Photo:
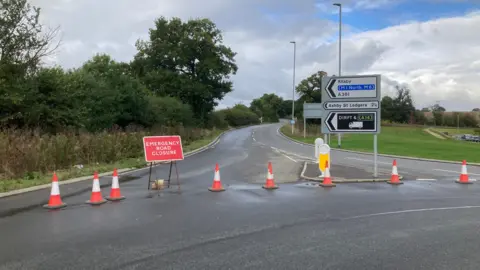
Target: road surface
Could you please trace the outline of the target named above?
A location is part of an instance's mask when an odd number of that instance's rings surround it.
[[[480,258],[475,251],[480,239],[480,184],[462,185],[454,183],[434,168],[459,169],[442,164],[431,163],[429,168],[419,162],[398,161],[402,167],[420,175],[439,176],[437,181],[407,181],[401,186],[393,186],[383,183],[342,184],[332,189],[319,188],[297,180],[303,157],[308,158],[311,149],[285,140],[277,134],[278,124],[245,128],[227,133],[214,148],[179,162],[181,193],[175,185],[168,191],[150,193],[146,190],[147,180],[145,172],[132,173],[134,180],[122,183],[121,188],[127,199],[118,203],[109,203],[96,207],[84,204],[90,193],[83,193],[65,199],[69,206],[62,211],[49,212],[39,207],[0,219],[0,269],[336,269],[478,269]],[[280,188],[273,191],[262,190],[261,184],[265,180],[267,161],[272,161],[276,181]],[[361,159],[369,160],[369,156],[334,153],[333,161],[362,167]],[[213,179],[213,170],[217,161],[220,165],[221,180],[227,191],[213,194],[207,190]],[[165,177],[168,167],[164,166],[156,169],[155,177]]]

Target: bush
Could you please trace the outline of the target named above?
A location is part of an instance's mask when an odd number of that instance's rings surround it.
[[[149,99],[149,108],[148,110],[151,115],[151,125],[162,126],[168,126],[170,127],[180,125],[188,127],[188,126],[192,126],[194,122],[193,113],[189,105],[184,104],[179,100],[175,98],[171,97],[164,97],[151,96]]]
[[[260,121],[257,115],[250,110],[249,109],[245,110],[241,108],[235,107],[230,109],[225,110],[226,121],[227,121],[230,126],[235,127],[253,124],[258,124],[261,122]]]
[[[224,129],[228,127],[228,123],[226,119],[226,114],[224,110],[219,110],[221,111],[215,111],[209,114],[208,118],[207,127],[209,128],[213,128],[213,127],[221,129]]]
[[[143,152],[142,137],[149,135],[181,135],[184,146],[191,142],[211,135],[213,131],[195,128],[179,127],[160,127],[148,132],[135,127],[128,127],[129,131],[125,132],[119,128],[98,133],[64,133],[55,135],[43,134],[38,131],[11,129],[0,131],[0,160],[1,164],[0,171],[0,179],[22,178],[29,173],[49,173],[54,170],[66,169],[78,164],[112,163],[130,158],[143,158]]]

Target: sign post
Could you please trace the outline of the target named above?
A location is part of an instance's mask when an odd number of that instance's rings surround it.
[[[377,134],[380,134],[381,122],[381,75],[359,75],[357,76],[344,76],[322,77],[322,107],[324,110],[322,125],[322,134],[360,133],[374,135],[374,177],[378,176],[377,169],[378,166],[377,161],[378,152],[377,145]]]
[[[180,190],[180,185],[177,165],[176,161],[183,160],[184,158],[181,137],[177,135],[172,136],[149,136],[143,137],[143,144],[145,156],[145,160],[150,163],[148,190],[152,182],[151,178],[153,163],[156,162],[170,162],[169,174],[168,179],[168,187],[170,187],[171,177],[173,164],[175,166],[178,184]]]

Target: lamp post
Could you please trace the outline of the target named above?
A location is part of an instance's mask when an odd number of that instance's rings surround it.
[[[293,73],[292,98],[292,124],[291,122],[292,130],[292,135],[294,132],[294,110],[295,104],[294,106],[295,98],[295,77],[296,59],[296,42],[294,41],[289,41],[294,45],[293,64]]]
[[[338,76],[341,76],[341,52],[342,28],[342,4],[340,3],[335,3],[332,5],[340,7],[339,8],[339,55],[338,72]],[[338,146],[340,149],[341,145],[341,134],[338,134]]]

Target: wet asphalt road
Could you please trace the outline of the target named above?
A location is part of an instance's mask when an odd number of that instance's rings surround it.
[[[458,185],[447,179],[450,175],[430,172],[435,168],[446,168],[434,163],[435,167],[416,166],[408,169],[419,174],[437,176],[438,181],[407,181],[401,186],[393,186],[383,183],[342,184],[332,189],[319,188],[297,180],[303,156],[307,157],[310,149],[287,141],[275,134],[279,125],[269,125],[241,129],[226,134],[214,148],[179,163],[181,193],[174,185],[170,191],[150,193],[146,190],[147,180],[144,173],[138,172],[133,174],[138,179],[121,184],[122,193],[128,198],[124,201],[93,207],[83,204],[90,194],[86,193],[64,199],[69,205],[64,210],[52,212],[37,208],[0,219],[0,269],[478,269],[480,262],[475,250],[480,243],[480,184]],[[263,190],[260,184],[264,181],[267,161],[272,161],[275,176],[280,188],[274,191]],[[206,189],[211,185],[215,162],[220,163],[222,184],[228,189],[221,193],[211,193]],[[360,163],[344,158],[356,155],[332,155],[333,163],[350,162],[357,167]],[[155,176],[165,178],[168,166],[157,168]],[[269,146],[289,151],[293,155],[284,155]]]

